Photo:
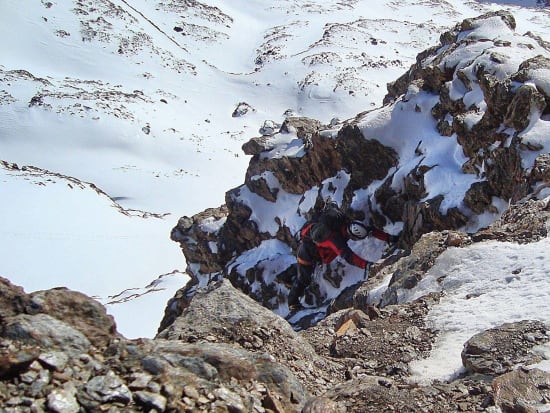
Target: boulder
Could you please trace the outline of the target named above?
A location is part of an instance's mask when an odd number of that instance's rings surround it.
[[[40,313],[35,315],[21,314],[6,318],[5,321],[3,336],[9,339],[32,345],[43,347],[50,349],[57,349],[62,350],[73,356],[78,354],[87,352],[91,344],[89,340],[79,331],[69,325],[46,314]]]
[[[85,335],[90,342],[97,347],[101,348],[107,346],[112,339],[118,335],[115,322],[112,316],[107,314],[105,307],[95,300],[82,293],[64,288],[56,288],[48,290],[39,291],[29,294],[29,314],[45,313],[72,326]]]
[[[191,343],[224,343],[236,345],[252,352],[267,353],[275,360],[291,369],[304,383],[307,389],[314,391],[324,383],[330,383],[344,375],[344,366],[320,358],[308,342],[295,332],[285,320],[233,287],[229,281],[225,279],[204,289],[198,290],[188,305],[173,323],[157,334],[158,339],[175,340]],[[308,376],[306,369],[315,367],[317,372],[314,377]]]
[[[8,279],[0,277],[0,306],[2,309],[0,316],[0,324],[4,322],[5,317],[7,317],[15,315],[25,311],[24,309],[29,307],[30,301],[27,295],[21,287],[13,285]]]
[[[467,341],[461,354],[463,365],[468,373],[478,373],[496,376],[512,371],[518,366],[525,366],[543,361],[542,355],[532,351],[533,346],[547,343],[550,338],[546,333],[546,327],[541,321],[525,321],[504,324],[496,328],[490,329],[475,335]]]

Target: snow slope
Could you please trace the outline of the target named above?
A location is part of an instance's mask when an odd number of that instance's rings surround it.
[[[434,328],[440,332],[431,355],[428,359],[412,362],[411,369],[416,380],[423,382],[436,379],[443,380],[450,379],[463,372],[462,361],[460,355],[465,342],[479,332],[496,327],[504,323],[526,320],[540,320],[550,326],[550,315],[547,309],[550,296],[550,239],[546,238],[538,242],[524,245],[498,242],[486,242],[465,248],[449,249],[436,259],[436,264],[422,281],[413,294],[399,298],[403,301],[410,301],[427,293],[437,291],[444,291],[445,295],[439,304],[431,310],[428,317]],[[540,346],[539,351],[545,355],[546,360],[536,366],[550,373],[550,345]],[[438,277],[446,276],[442,283],[438,283]]]
[[[281,123],[286,113],[313,117],[327,123],[334,117],[346,118],[381,105],[386,83],[398,78],[415,60],[416,54],[436,43],[439,34],[463,19],[503,7],[495,3],[368,0],[350,2],[332,1],[210,1],[189,7],[169,2],[106,0],[92,3],[32,1],[23,8],[17,0],[4,0],[0,6],[0,160],[7,162],[0,167],[0,215],[4,217],[0,231],[0,274],[29,291],[64,285],[101,299],[117,320],[119,331],[127,337],[153,337],[167,300],[185,281],[185,264],[178,246],[168,238],[178,218],[223,203],[225,191],[242,183],[248,160],[240,150],[241,145],[257,133],[265,119]],[[529,31],[549,39],[548,9],[509,6],[517,19],[519,33]],[[231,116],[239,102],[247,102],[253,109],[242,117]]]

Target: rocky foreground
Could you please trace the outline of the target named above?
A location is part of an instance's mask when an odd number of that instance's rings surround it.
[[[242,293],[225,280],[198,291],[179,316],[153,339],[128,340],[118,334],[112,318],[98,302],[78,292],[60,288],[28,294],[5,279],[0,280],[1,325],[0,350],[0,404],[2,412],[213,412],[499,412],[544,412],[550,410],[550,373],[528,367],[544,358],[534,347],[550,342],[548,327],[536,319],[506,324],[472,337],[464,346],[462,357],[466,373],[454,381],[419,384],[410,381],[409,362],[427,356],[437,335],[425,321],[426,313],[440,298],[434,293],[407,304],[367,305],[363,299],[369,288],[368,281],[327,318],[313,327],[297,332],[283,319]],[[425,235],[408,255],[393,263],[381,266],[371,282],[392,272],[395,276],[388,291],[411,282],[397,275],[421,276],[433,263],[434,258],[450,245],[459,247],[490,238],[516,242],[532,242],[546,236],[550,215],[549,199],[528,201],[514,207],[499,221],[489,228],[472,236],[454,231],[433,232]]]

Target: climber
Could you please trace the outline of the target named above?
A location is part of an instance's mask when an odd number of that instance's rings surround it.
[[[334,204],[328,204],[317,219],[309,220],[300,231],[300,243],[297,250],[297,266],[296,277],[288,296],[288,302],[289,308],[296,308],[301,306],[300,297],[304,295],[306,287],[312,282],[312,276],[316,267],[319,263],[328,264],[339,255],[350,264],[365,270],[365,276],[372,263],[356,255],[347,244],[348,239],[356,240],[363,239],[370,235],[387,242],[396,242],[398,238],[382,231],[368,227],[357,221],[352,221]],[[313,304],[313,298],[306,295],[305,300],[308,305]]]

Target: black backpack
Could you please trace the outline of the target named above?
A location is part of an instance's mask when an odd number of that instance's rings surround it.
[[[313,212],[311,219],[308,220],[297,233],[297,240],[301,241],[304,236],[303,232],[306,227],[311,227],[312,224],[321,223],[332,232],[333,231],[338,231],[346,224],[350,221],[344,212],[340,210],[340,209],[336,203],[329,202],[325,204],[322,210]],[[307,232],[306,238],[310,236],[309,231]]]
[[[341,211],[337,205],[332,203],[326,205],[318,219],[318,222],[322,223],[333,231],[340,230],[349,220],[343,211]]]

